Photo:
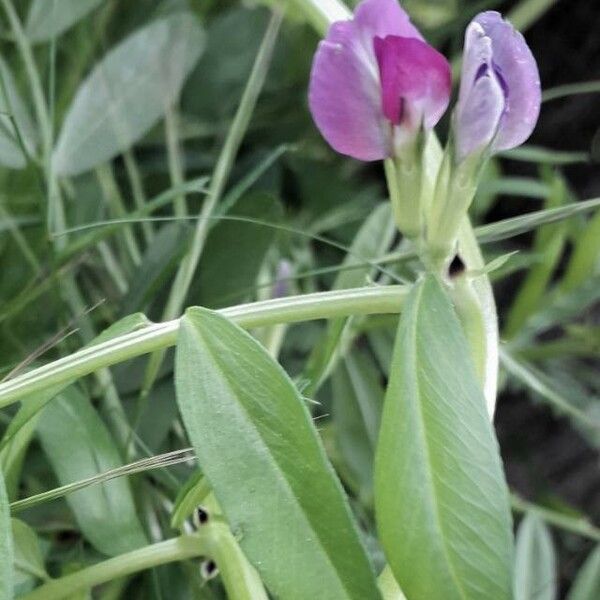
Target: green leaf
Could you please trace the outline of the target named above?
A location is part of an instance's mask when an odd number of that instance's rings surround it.
[[[45,407],[38,424],[38,434],[43,448],[61,485],[87,478],[123,465],[116,447],[107,429],[89,401],[74,385],[62,392]],[[68,496],[67,500],[84,535],[97,550],[107,555],[117,555],[145,545],[147,541],[137,515],[128,479],[118,478],[82,489]]]
[[[560,283],[560,290],[564,292],[570,292],[575,290],[590,278],[597,272],[598,258],[600,255],[600,211],[597,211],[587,224],[584,229],[575,236],[573,240],[574,247],[564,275]]]
[[[542,225],[559,221],[570,218],[575,215],[593,210],[600,207],[600,198],[596,198],[585,201],[574,202],[562,207],[537,211],[524,215],[477,227],[475,231],[477,239],[480,243],[487,243],[504,240],[521,234],[534,229]]]
[[[180,490],[175,501],[171,517],[171,526],[174,530],[182,528],[185,521],[204,500],[211,490],[209,484],[201,471],[197,471],[192,474],[188,480]]]
[[[333,402],[332,413],[336,438],[341,454],[357,483],[361,497],[371,504],[373,495],[373,464],[383,402],[384,391],[379,380],[379,373],[369,355],[355,350],[346,356],[339,364],[332,376],[333,394]]]
[[[36,533],[24,522],[18,519],[13,518],[11,521],[14,546],[15,592],[24,593],[31,590],[37,580],[41,579],[45,580],[49,578],[45,568],[44,561]]]
[[[379,599],[374,577],[341,487],[328,461],[300,394],[284,371],[251,336],[221,316],[205,309],[193,308],[186,312],[181,323],[176,354],[176,381],[177,399],[183,420],[203,470],[242,548],[274,595],[285,598]]]
[[[537,516],[528,513],[519,526],[516,541],[516,553],[514,591],[515,600],[553,600],[557,597],[556,580],[556,560],[550,532],[544,522]]]
[[[248,222],[224,220],[216,224],[209,233],[205,247],[202,253],[196,277],[190,293],[194,303],[214,308],[243,303],[249,299],[266,255],[276,237],[276,229]],[[283,214],[281,203],[271,195],[261,192],[256,192],[244,196],[238,200],[229,212],[228,216],[262,220],[271,223],[277,223],[281,221]]]
[[[579,571],[568,593],[567,600],[597,600],[600,596],[600,546],[597,546],[587,559]]]
[[[13,596],[13,544],[11,532],[10,517],[10,510],[2,473],[0,471],[0,600],[11,600]]]
[[[112,158],[127,149],[144,135],[163,116],[166,106],[175,101],[189,73],[196,63],[204,47],[204,35],[193,14],[182,12],[160,19],[134,33],[107,54],[81,85],[67,114],[53,156],[53,167],[58,175],[74,175],[84,172]]]
[[[516,336],[532,313],[536,312],[546,291],[557,264],[563,252],[567,230],[565,221],[540,227],[536,231],[533,252],[543,258],[540,262],[532,266],[520,286],[508,313],[504,330],[505,338],[512,338]],[[551,184],[551,191],[546,204],[548,210],[564,204],[568,196],[566,187],[562,178],[554,175]]]
[[[375,462],[375,502],[377,523],[381,541],[394,574],[407,597],[438,600],[493,598],[499,600],[510,598],[513,544],[508,490],[504,478],[497,444],[487,412],[485,400],[477,380],[466,339],[450,300],[435,277],[429,275],[415,286],[402,313],[397,334]]]
[[[32,42],[40,42],[47,41],[64,32],[102,3],[103,0],[33,0],[29,10],[25,28],[26,35]]]
[[[528,162],[534,162],[540,164],[563,165],[590,162],[590,154],[586,152],[570,152],[558,151],[541,147],[526,145],[506,151],[500,153],[500,155],[508,159]]]
[[[153,240],[152,244],[148,248],[136,270],[122,303],[122,313],[127,314],[144,308],[153,299],[167,279],[172,275],[182,257],[189,246],[189,241],[191,229],[187,223],[170,223],[161,229]]]
[[[35,147],[36,135],[27,107],[20,94],[8,65],[0,57],[0,76],[1,80],[0,93],[0,165],[15,169],[21,169],[25,167],[27,162],[21,142],[28,153],[32,153]]]
[[[548,89],[545,90],[542,97],[544,102],[574,95],[593,93],[600,93],[600,80],[583,82],[563,85]]]

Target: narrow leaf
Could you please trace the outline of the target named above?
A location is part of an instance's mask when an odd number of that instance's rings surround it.
[[[133,34],[106,55],[81,85],[67,114],[53,157],[53,167],[59,175],[75,175],[86,171],[114,157],[137,141],[161,118],[167,106],[176,99],[189,73],[196,63],[204,47],[204,33],[191,13],[178,13],[156,21]]]
[[[24,522],[18,519],[11,519],[14,548],[14,565],[15,575],[14,579],[15,591],[18,595],[32,590],[35,585],[36,581],[40,579],[45,580],[49,578],[45,568],[44,561],[36,533]]]
[[[26,157],[23,151],[23,145],[27,153],[32,153],[35,146],[35,131],[27,108],[17,88],[12,73],[4,60],[0,59],[0,76],[1,80],[0,91],[0,165],[15,169],[23,169],[27,163]]]
[[[498,448],[464,334],[450,301],[436,278],[429,276],[416,285],[400,318],[375,462],[375,507],[380,538],[393,572],[407,597],[438,600],[493,598],[499,600],[511,598],[512,531],[508,491],[504,478]]]
[[[600,207],[600,198],[596,198],[585,201],[574,202],[565,206],[537,211],[525,215],[503,220],[483,226],[477,227],[475,231],[477,239],[480,243],[488,243],[507,239],[537,228],[542,225],[561,221],[582,213],[588,212]]]
[[[567,600],[597,600],[600,596],[600,546],[597,546],[584,563],[577,575],[573,584],[568,593]]]
[[[39,421],[38,432],[42,446],[61,484],[65,485],[119,467],[122,463],[114,442],[106,427],[89,401],[74,385],[62,392],[46,406]],[[145,545],[147,541],[137,514],[128,480],[121,478],[103,482],[75,492],[66,498],[84,535],[97,550],[108,555],[117,555]]]
[[[556,560],[550,532],[544,522],[537,516],[530,514],[525,516],[518,529],[516,543],[516,555],[514,593],[515,600],[553,600],[557,597],[556,580]]]
[[[374,577],[342,490],[328,461],[300,394],[284,371],[252,337],[220,315],[202,308],[192,308],[187,311],[181,322],[176,355],[176,381],[177,399],[183,420],[203,470],[243,550],[259,572],[272,593],[281,598],[325,598],[366,600],[379,597]]]

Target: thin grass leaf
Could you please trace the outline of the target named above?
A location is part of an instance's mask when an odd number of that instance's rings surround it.
[[[541,99],[545,102],[575,95],[593,93],[600,93],[600,80],[590,81],[585,82],[562,85],[551,88],[544,91]]]
[[[590,154],[586,152],[571,152],[561,151],[540,147],[527,145],[523,145],[514,149],[502,152],[498,155],[508,159],[527,162],[531,162],[539,164],[566,165],[584,163],[588,163],[592,160]]]
[[[524,215],[504,220],[478,227],[475,229],[477,240],[481,243],[487,243],[499,241],[511,238],[546,224],[552,223],[567,219],[579,214],[582,214],[600,207],[600,198],[595,198],[589,200],[571,203],[567,206],[537,211]]]
[[[567,595],[567,600],[597,600],[600,596],[600,546],[597,546],[591,553],[579,571]]]

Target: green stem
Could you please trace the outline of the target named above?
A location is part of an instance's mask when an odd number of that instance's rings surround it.
[[[366,287],[288,297],[235,306],[217,311],[245,328],[252,328],[277,324],[358,315],[398,313],[408,292],[407,286],[392,286]],[[102,368],[151,352],[175,345],[179,326],[179,319],[152,325],[141,330],[121,336],[75,353],[0,384],[0,408],[7,406],[33,393],[52,385],[64,384]]]
[[[142,178],[134,155],[131,149],[127,149],[123,154],[124,161],[136,207],[137,211],[143,211],[147,204],[147,200],[142,182]],[[154,237],[154,233],[152,223],[147,220],[143,220],[141,225],[146,244],[150,245]]]
[[[174,106],[169,106],[166,111],[165,116],[165,133],[167,148],[168,162],[171,184],[174,187],[181,187],[184,181],[184,175],[181,157],[181,151],[179,143],[178,124],[178,112]],[[182,217],[187,216],[186,196],[183,193],[174,199],[175,216]]]
[[[213,530],[208,526],[194,535],[185,535],[139,549],[101,562],[72,574],[51,581],[20,597],[20,600],[57,600],[71,596],[100,584],[144,570],[161,565],[200,556],[209,552],[211,548]]]

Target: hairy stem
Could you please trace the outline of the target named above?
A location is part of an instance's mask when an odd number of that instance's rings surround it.
[[[409,290],[403,285],[358,288],[301,295],[235,306],[217,311],[245,328],[250,328],[302,321],[359,315],[398,313]],[[65,384],[103,368],[144,354],[175,345],[179,326],[179,319],[147,327],[80,351],[0,384],[0,409],[51,385]]]

